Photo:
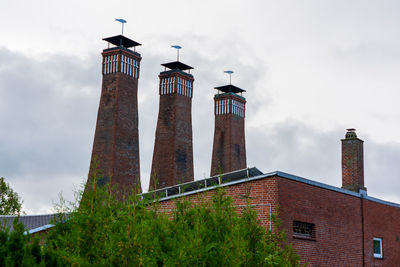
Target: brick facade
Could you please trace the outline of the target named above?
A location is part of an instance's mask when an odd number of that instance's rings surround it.
[[[293,245],[295,249],[300,255],[303,262],[309,263],[309,266],[362,266],[362,235],[361,212],[361,200],[357,197],[313,186],[303,184],[303,183],[285,179],[279,179],[279,204],[280,208],[279,217],[281,218],[283,227],[286,231],[288,239]],[[300,236],[296,236],[293,232],[293,221],[298,221],[310,223],[314,225],[315,236],[311,238],[305,238]]]
[[[149,190],[156,188],[161,188],[171,186],[185,182],[193,181],[194,177],[193,164],[192,125],[191,108],[193,92],[193,83],[194,79],[192,75],[181,70],[175,69],[161,72],[159,76],[160,80],[159,91],[160,97],[158,118],[156,131]]]
[[[121,46],[117,46],[103,50],[103,63],[102,72],[103,76],[101,93],[94,140],[92,154],[91,167],[95,158],[97,160],[100,173],[96,184],[103,185],[111,182],[111,186],[117,186],[120,192],[129,193],[133,190],[136,192],[141,192],[140,179],[139,144],[138,127],[138,103],[137,98],[139,71],[141,58],[140,54]],[[93,175],[90,170],[89,178]]]
[[[251,205],[258,211],[258,215],[261,222],[266,228],[270,228],[270,212],[275,213],[277,212],[287,236],[287,240],[292,244],[296,252],[300,255],[302,263],[306,263],[310,266],[365,266],[369,267],[376,266],[399,266],[400,260],[400,205],[378,200],[362,194],[312,181],[280,172],[266,174],[249,180],[244,179],[233,184],[221,185],[232,198],[239,211],[245,204],[245,199],[246,192],[250,192]],[[313,224],[313,236],[302,236],[293,232],[293,221],[298,221]],[[196,202],[200,199],[209,199],[215,190],[211,189],[195,192],[186,196],[191,202]],[[383,259],[374,258],[373,251],[373,237],[383,238]],[[164,197],[160,203],[160,209],[170,213],[175,205],[174,197]]]
[[[400,266],[400,208],[396,208],[374,201],[363,199],[364,227],[364,244],[365,266]],[[381,259],[373,257],[373,237],[382,238],[383,248],[383,258]]]
[[[245,109],[246,99],[234,93],[225,93],[223,94],[216,94],[214,97],[214,104],[215,123],[213,149],[211,167],[211,176],[246,168],[246,157],[245,134]]]

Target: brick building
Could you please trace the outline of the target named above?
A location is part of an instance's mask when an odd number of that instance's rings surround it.
[[[400,266],[400,205],[368,196],[364,182],[363,141],[358,138],[354,130],[349,128],[342,142],[342,189],[279,171],[263,173],[256,168],[247,168],[244,129],[246,99],[240,95],[244,90],[232,85],[217,87],[219,93],[214,96],[215,110],[215,128],[210,178],[193,181],[193,167],[191,105],[194,77],[188,72],[192,67],[178,61],[163,64],[165,70],[159,74],[159,86],[160,104],[155,139],[150,188],[161,188],[146,194],[160,196],[160,209],[169,213],[174,207],[176,198],[185,197],[196,203],[199,195],[208,198],[214,193],[216,187],[223,187],[232,198],[239,211],[246,205],[246,199],[257,210],[260,221],[267,229],[272,229],[271,214],[277,213],[288,240],[299,254],[302,262],[314,266]],[[133,48],[140,44],[123,36],[119,35],[103,39],[113,46],[103,50],[103,80],[92,157],[97,159],[102,173],[98,184],[112,183],[119,186],[123,193],[140,190],[137,96],[140,56]],[[48,231],[50,216],[24,216],[26,226],[34,232]],[[11,222],[15,216],[0,216],[0,222]]]
[[[278,171],[264,174],[256,168],[247,168],[245,140],[245,108],[246,100],[241,94],[245,91],[231,84],[214,88],[219,91],[214,97],[215,128],[210,178],[194,181],[193,172],[192,130],[191,107],[193,92],[193,76],[190,72],[191,67],[177,60],[163,65],[165,69],[159,75],[159,111],[156,130],[150,184],[150,190],[158,188],[148,195],[159,194],[161,208],[168,213],[174,208],[174,198],[186,197],[195,202],[199,194],[207,198],[213,193],[216,186],[224,187],[228,195],[232,196],[235,204],[239,209],[246,204],[245,195],[249,194],[251,204],[258,212],[261,223],[268,229],[272,229],[271,214],[277,212],[289,241],[300,255],[303,262],[313,266],[400,266],[400,205],[381,200],[368,196],[364,182],[363,141],[358,138],[354,130],[349,128],[342,142],[342,189]],[[97,156],[105,174],[110,173],[111,181],[122,186],[122,189],[131,189],[140,184],[139,175],[139,152],[137,130],[137,89],[140,55],[127,47],[136,47],[137,43],[121,35],[104,39],[115,46],[103,50],[103,84],[92,156]]]
[[[217,186],[225,188],[227,194],[233,198],[235,204],[239,209],[247,204],[245,196],[249,194],[251,204],[258,212],[260,221],[267,229],[271,229],[271,214],[278,212],[278,216],[287,235],[288,240],[299,254],[303,263],[307,263],[311,266],[400,266],[400,205],[368,196],[364,186],[363,169],[363,155],[362,140],[358,139],[353,128],[346,133],[346,138],[342,140],[343,189],[278,171],[264,174],[256,168],[249,168],[205,179],[161,189],[150,193],[160,196],[160,208],[167,212],[173,209],[175,204],[174,198],[185,197],[196,203],[199,194],[206,198],[210,197]]]

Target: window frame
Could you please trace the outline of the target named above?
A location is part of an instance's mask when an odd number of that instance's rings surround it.
[[[375,237],[373,239],[373,250],[374,258],[381,259],[383,258],[383,238]],[[380,253],[375,253],[375,241],[378,241],[380,246]]]

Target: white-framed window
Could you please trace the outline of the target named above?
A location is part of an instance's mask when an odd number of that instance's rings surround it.
[[[382,238],[378,238],[374,237],[373,240],[373,247],[374,257],[377,258],[383,258],[382,242]]]

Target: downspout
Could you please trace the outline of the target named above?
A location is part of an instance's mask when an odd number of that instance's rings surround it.
[[[360,201],[361,199],[361,225],[362,243],[362,266],[364,267],[365,265],[365,245],[364,240],[365,242],[364,231],[364,194],[361,190],[360,194],[361,196]]]

